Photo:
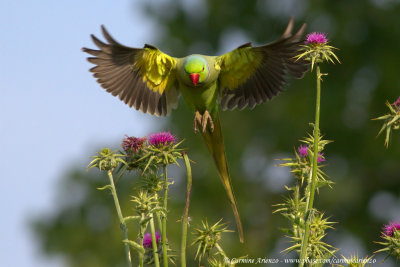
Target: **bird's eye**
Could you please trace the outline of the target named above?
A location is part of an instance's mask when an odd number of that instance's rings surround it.
[[[203,65],[202,71],[205,71],[203,70],[205,69]]]

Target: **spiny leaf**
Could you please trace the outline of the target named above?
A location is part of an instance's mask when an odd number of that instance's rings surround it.
[[[111,191],[112,187],[111,185],[105,185],[105,186],[97,188],[97,189],[102,191],[103,190],[110,189]]]
[[[128,217],[124,217],[124,221],[125,223],[130,222],[137,220],[140,220],[141,218],[141,216],[126,216]]]
[[[123,242],[128,244],[133,248],[140,252],[141,253],[145,253],[145,249],[142,247],[144,246],[142,246],[136,242],[131,240],[126,240],[126,239],[121,242]]]

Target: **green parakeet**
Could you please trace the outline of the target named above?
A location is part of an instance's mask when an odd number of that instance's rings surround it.
[[[178,95],[182,95],[184,100],[194,112],[194,130],[200,129],[201,134],[215,162],[220,178],[228,196],[236,220],[240,241],[243,242],[243,230],[229,175],[221,129],[218,113],[220,109],[224,110],[243,109],[247,107],[251,109],[256,105],[267,101],[282,91],[288,76],[300,79],[308,69],[307,64],[301,60],[296,61],[294,57],[301,45],[301,39],[305,29],[305,24],[293,35],[293,18],[291,18],[285,31],[279,39],[273,42],[262,46],[254,47],[249,43],[242,45],[228,53],[220,56],[208,56],[196,54],[181,58],[172,57],[162,52],[155,47],[147,44],[142,48],[133,48],[122,45],[113,39],[102,25],[102,32],[107,42],[102,42],[92,34],[91,37],[99,50],[84,48],[82,49],[94,57],[88,57],[88,61],[96,65],[90,69],[101,86],[113,95],[118,97],[129,106],[146,113],[158,116],[167,116],[178,104]]]

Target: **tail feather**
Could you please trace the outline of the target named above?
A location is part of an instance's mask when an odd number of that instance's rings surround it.
[[[241,221],[237,205],[229,175],[226,157],[224,144],[222,136],[220,122],[218,114],[214,118],[214,129],[212,133],[208,127],[205,133],[201,133],[204,140],[211,155],[212,155],[218,171],[219,176],[225,189],[227,194],[233,211],[237,226],[240,242],[243,243],[244,241],[243,230]]]

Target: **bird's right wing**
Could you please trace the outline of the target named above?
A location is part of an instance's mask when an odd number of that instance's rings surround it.
[[[96,66],[90,69],[101,86],[113,95],[118,97],[124,102],[130,106],[145,113],[154,114],[158,116],[165,116],[169,114],[172,108],[176,107],[178,99],[178,94],[175,75],[176,67],[176,59],[162,52],[154,46],[146,45],[142,48],[133,48],[122,45],[115,41],[102,25],[102,31],[107,43],[101,41],[93,35],[91,35],[93,41],[100,50],[96,50],[83,47],[83,51],[88,53],[94,57],[88,57],[88,61],[96,65]]]

